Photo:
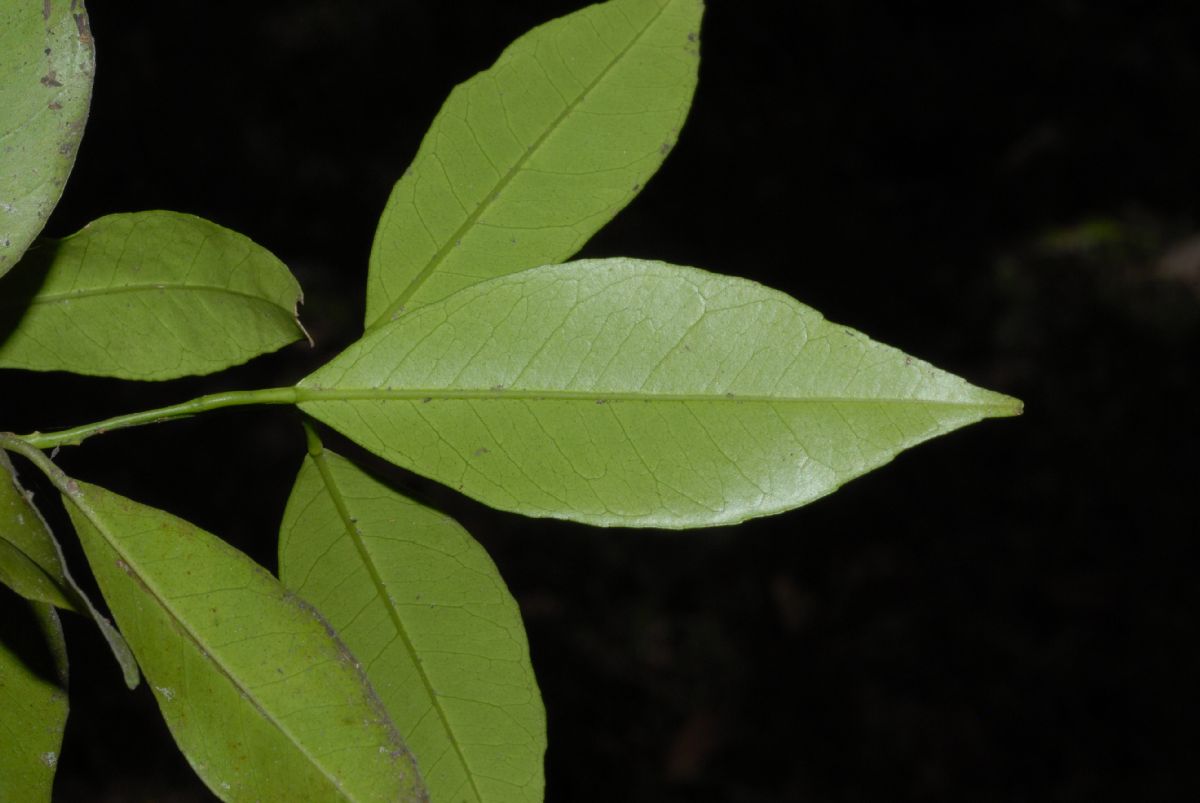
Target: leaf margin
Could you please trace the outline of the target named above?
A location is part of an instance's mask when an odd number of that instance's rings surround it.
[[[304,296],[288,267],[266,248],[237,231],[193,214],[158,209],[103,215],[64,238],[39,241],[10,279],[9,291],[0,301],[0,324],[9,331],[0,342],[0,369],[58,371],[139,381],[158,381],[209,374],[242,364],[302,339],[313,341],[299,320],[298,309]]]
[[[312,425],[305,422],[308,451],[293,486],[281,525],[278,549],[280,582],[307,597],[310,589],[331,585],[344,599],[348,594],[341,561],[334,566],[333,549],[348,555],[347,540],[376,591],[373,603],[382,599],[410,663],[399,668],[419,675],[423,696],[412,690],[418,684],[397,688],[397,675],[383,673],[382,662],[395,671],[396,662],[384,660],[396,638],[388,641],[385,651],[372,657],[374,628],[364,624],[357,593],[349,607],[357,612],[347,621],[340,602],[331,610],[327,593],[311,600],[327,613],[351,649],[364,658],[364,668],[399,727],[412,718],[415,697],[428,698],[428,708],[416,719],[422,727],[404,734],[422,769],[432,799],[459,799],[465,782],[472,796],[460,798],[478,803],[540,801],[544,789],[545,715],[520,612],[494,563],[479,543],[458,523],[387,486],[344,457],[325,448]],[[472,619],[480,618],[506,630],[516,643],[518,671],[529,685],[531,709],[522,712],[500,702],[493,695],[483,703],[503,710],[510,725],[531,737],[529,756],[520,751],[529,776],[523,784],[500,780],[476,766],[484,759],[478,743],[464,751],[463,738],[481,736],[477,722],[457,729],[439,697],[456,700],[462,695],[454,672],[423,653],[416,640],[429,641],[419,624],[424,606],[436,608],[429,581],[408,582],[389,573],[377,550],[388,552],[394,540],[370,533],[378,524],[384,499],[391,521],[404,521],[409,527],[395,543],[404,543],[402,564],[414,571],[423,550],[449,556],[449,539],[465,548],[452,559],[466,574],[490,570],[488,579],[508,620],[503,624],[487,618],[476,591],[462,591],[475,602],[462,603]],[[454,784],[435,770],[441,767],[446,752],[453,752],[467,779]],[[342,534],[333,536],[312,528],[315,507],[323,508],[322,522],[337,518]],[[432,710],[444,730],[447,742],[427,735],[426,716]],[[502,766],[514,773],[515,740],[507,739]],[[316,539],[322,559],[310,564],[300,555]],[[365,491],[380,495],[365,513],[362,504]],[[495,724],[482,732],[495,739]],[[438,756],[431,767],[426,759],[436,751]],[[513,626],[521,633],[519,642],[512,634]],[[433,568],[418,575],[441,574]],[[356,488],[353,499],[343,489]],[[401,595],[412,604],[399,604]],[[440,640],[439,652],[447,648]],[[415,621],[417,632],[409,632]]]
[[[646,161],[645,171],[628,171],[628,166],[599,168],[596,175],[621,170],[627,194],[602,210],[590,212],[571,225],[585,228],[571,243],[542,248],[501,268],[505,274],[567,259],[639,194],[669,154],[690,110],[698,76],[700,27],[705,0],[611,0],[592,4],[534,27],[508,45],[493,65],[455,87],[435,117],[409,167],[393,187],[377,225],[369,259],[365,328],[371,329],[389,321],[398,311],[414,307],[425,284],[448,257],[453,262],[478,224],[485,225],[482,216],[523,171],[537,172],[530,162],[558,127],[572,125],[571,112],[583,114],[579,107],[597,91],[598,84],[627,57],[643,55],[635,49],[643,36],[664,18],[673,25],[670,35],[652,43],[664,49],[671,40],[682,54],[681,96],[676,116],[646,138],[653,141],[635,161]],[[496,77],[508,66],[529,71],[523,82],[546,76],[554,92],[566,99],[536,55],[541,45],[562,47],[556,36],[567,38],[589,27],[598,42],[613,51],[599,30],[620,21],[635,28],[634,15],[649,17],[591,82],[584,85],[566,107],[502,175],[470,123],[470,110],[484,101],[502,106],[507,134],[520,141]],[[416,198],[424,171],[440,174],[449,182],[448,192],[467,217],[442,239],[429,259],[397,294],[388,290],[386,264],[393,264],[414,250],[415,225],[427,236],[433,236],[426,221],[432,210]],[[497,185],[476,190],[475,208],[468,212],[447,168],[465,169],[465,161],[445,159],[438,150],[442,137],[454,135],[444,129],[456,122],[460,113],[481,156],[497,174]],[[513,229],[512,246],[525,231],[565,227],[561,220],[552,225],[544,220],[535,225],[523,223]],[[497,253],[488,253],[489,279],[496,274]],[[576,201],[589,193],[572,186],[569,197]],[[496,94],[488,94],[480,86],[489,82],[497,85]],[[416,221],[403,219],[407,202]],[[441,295],[421,299],[420,304],[437,300],[448,293],[440,290]],[[662,72],[665,61],[655,64],[654,74]],[[536,70],[519,61],[529,56]],[[477,89],[485,93],[482,99],[471,96]],[[569,66],[565,71],[577,81]]]
[[[299,408],[388,461],[447,484],[490,506],[531,516],[563,518],[599,526],[625,526],[676,529],[732,524],[789,510],[827,495],[845,482],[889,462],[896,454],[925,440],[986,418],[1020,414],[1020,401],[976,386],[840,324],[829,322],[820,313],[782,293],[748,280],[655,261],[618,258],[543,266],[468,287],[439,302],[407,312],[385,326],[372,331],[297,384]],[[664,280],[725,286],[808,317],[806,323],[818,323],[839,347],[881,353],[942,393],[940,397],[899,399],[901,403],[941,409],[949,423],[887,452],[816,491],[790,499],[783,490],[775,502],[729,505],[727,501],[714,501],[714,513],[695,512],[684,516],[668,513],[593,514],[543,493],[536,507],[516,500],[504,486],[515,477],[522,482],[519,464],[505,475],[485,475],[469,460],[495,448],[445,442],[445,450],[436,443],[443,436],[458,437],[456,427],[478,412],[467,403],[496,406],[526,401],[581,401],[611,409],[623,394],[611,387],[564,394],[550,383],[518,393],[503,372],[523,352],[526,356],[520,374],[542,354],[543,345],[528,346],[529,332],[516,335],[516,320],[531,327],[543,326],[541,318],[550,314],[545,299],[520,296],[526,285],[537,288],[550,284],[562,273],[562,286],[577,289],[621,274],[643,271],[668,277]],[[370,350],[395,337],[397,354],[441,348],[441,358],[413,362],[410,372],[431,377],[430,381],[394,384],[385,356],[373,365]],[[731,387],[698,400],[744,405],[782,401]],[[468,405],[455,424],[429,425],[423,419],[456,400]],[[859,405],[895,401],[889,398],[833,397],[820,393],[814,398],[793,401]],[[778,348],[779,333],[749,315],[745,325],[758,327],[764,354]],[[509,326],[503,344],[493,332],[475,332],[489,315]],[[448,393],[443,383],[470,370],[474,389]],[[675,359],[675,372],[690,364],[695,371],[711,373],[712,368],[697,357]],[[627,302],[648,315],[658,314],[649,302],[631,291]],[[370,407],[370,401],[409,402],[412,409]],[[560,441],[546,435],[543,452],[552,459]],[[406,434],[383,438],[376,431],[400,426]],[[718,352],[726,343],[715,336],[706,343]],[[852,430],[853,424],[837,409],[830,411]],[[666,395],[659,400],[687,402],[691,397]],[[425,448],[428,453],[405,455],[404,448]],[[437,330],[451,315],[460,315],[453,325]],[[855,434],[851,445],[861,450],[863,436]],[[345,376],[373,377],[360,385]],[[672,303],[659,298],[659,308],[670,308]],[[563,471],[576,471],[566,457]],[[536,487],[536,481],[527,477],[526,487]],[[635,401],[642,397],[625,395],[624,401]],[[472,333],[454,341],[459,331]],[[836,370],[822,382],[837,379]],[[433,446],[400,446],[422,442]],[[475,304],[473,315],[462,311]]]

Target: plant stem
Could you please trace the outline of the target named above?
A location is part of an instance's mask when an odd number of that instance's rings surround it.
[[[24,442],[39,449],[44,449],[67,445],[79,445],[88,437],[113,430],[172,420],[226,407],[259,404],[295,404],[297,400],[297,389],[293,387],[232,391],[207,395],[181,403],[151,410],[118,416],[106,420],[55,432],[46,433],[36,432],[18,437]]]

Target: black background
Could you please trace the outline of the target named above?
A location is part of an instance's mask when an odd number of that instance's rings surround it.
[[[921,447],[810,507],[739,527],[686,533],[602,530],[502,515],[398,471],[387,475],[457,516],[494,556],[522,607],[549,716],[548,801],[1181,801],[1198,799],[1197,740],[1196,447],[1200,312],[1200,13],[1195,4],[1064,1],[968,4],[866,0],[760,3],[710,0],[702,36],[701,82],[690,119],[671,157],[638,199],[584,249],[583,256],[645,256],[753,278],[783,290],[842,322],[985,386],[1024,398],[1024,417],[985,423]],[[357,336],[370,240],[382,205],[450,87],[489,65],[508,42],[538,23],[580,7],[580,0],[448,3],[443,0],[313,0],[189,3],[92,1],[99,64],[92,115],[75,171],[47,233],[61,236],[108,212],[164,208],[196,213],[247,234],[283,258],[306,288],[303,316],[319,347],[296,346],[215,377],[150,385],[51,375],[0,373],[5,427],[48,430],[224,389],[290,384]],[[285,409],[245,409],[97,438],[59,455],[66,471],[191,519],[272,566],[275,533],[303,448],[297,417]],[[172,745],[146,688],[129,695],[90,627],[70,621],[73,708],[57,786],[61,800],[209,800]],[[330,435],[331,447],[359,457],[357,449]],[[1082,236],[1098,220],[1112,236]]]

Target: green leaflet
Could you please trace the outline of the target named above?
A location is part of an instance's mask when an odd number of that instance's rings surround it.
[[[545,719],[519,611],[487,553],[454,521],[390,490],[338,455],[321,450],[317,442],[302,467],[289,501],[280,536],[280,575],[284,584],[317,606],[355,654],[416,757],[433,801],[492,803],[542,800]]]
[[[63,240],[46,242],[30,251],[0,297],[0,338],[10,328],[8,339],[0,339],[0,368],[55,370],[139,380],[160,380],[212,372],[236,365],[300,339],[304,333],[295,316],[301,289],[286,267],[269,252],[242,235],[195,216],[164,211],[104,216]]]
[[[409,313],[370,333],[299,384],[300,407],[389,461],[439,480],[487,504],[533,516],[555,516],[594,524],[678,528],[733,523],[806,504],[889,460],[901,450],[987,417],[1019,414],[1020,401],[981,389],[836,323],[785,295],[747,280],[654,262],[615,258],[543,267],[493,280]]]
[[[665,158],[683,125],[696,83],[702,0],[614,0],[592,6],[536,28],[514,42],[492,67],[454,89],[436,117],[414,161],[394,188],[379,224],[370,259],[366,321],[369,328],[405,308],[432,302],[481,280],[567,259],[639,192]]]
[[[181,519],[80,482],[67,499],[68,508],[105,597],[134,650],[175,739],[197,773],[217,796],[225,800],[294,801],[420,801],[426,799],[414,762],[351,655],[312,608],[285,590],[269,573],[220,540]]]
[[[113,626],[97,609],[67,571],[58,542],[28,493],[24,490],[6,453],[0,449],[0,582],[28,600],[46,603],[87,616],[97,625],[121,668],[126,685],[133,690],[140,681],[139,670],[127,644]]]
[[[83,1],[47,0],[40,2],[14,0],[0,4],[0,277],[14,266],[42,228],[59,199],[72,168],[88,115],[94,70],[94,46]]]
[[[0,801],[22,803],[49,802],[68,711],[67,684],[68,671],[66,645],[55,609],[52,605],[22,601],[0,589]]]
[[[28,495],[20,485],[13,467],[4,452],[0,449],[0,582],[28,600],[46,603],[65,609],[75,609],[71,599],[73,592],[68,586],[58,547],[48,526]]]

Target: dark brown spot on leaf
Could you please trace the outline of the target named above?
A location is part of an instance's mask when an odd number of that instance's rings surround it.
[[[92,36],[88,19],[86,14],[82,13],[74,14],[73,15],[77,28],[80,42],[86,46],[92,45]],[[75,3],[73,0],[72,8],[74,11]]]

